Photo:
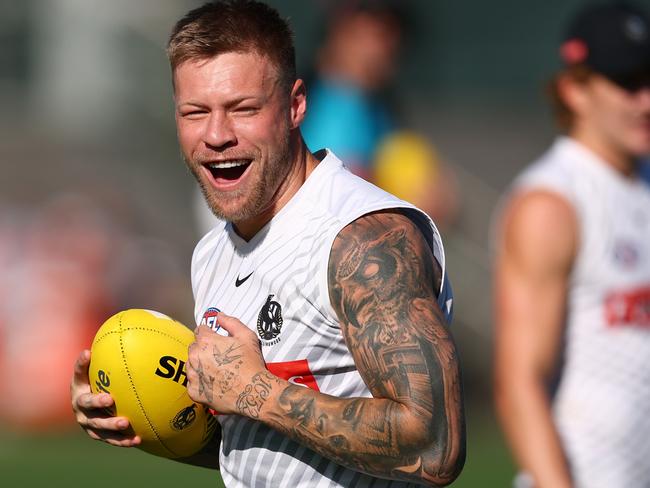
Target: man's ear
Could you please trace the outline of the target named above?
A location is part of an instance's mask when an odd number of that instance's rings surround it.
[[[578,115],[583,114],[590,102],[588,94],[589,81],[578,81],[567,75],[561,75],[558,80],[558,94],[562,100],[570,110],[573,113]]]
[[[306,87],[304,81],[301,79],[297,79],[294,83],[291,91],[290,100],[290,111],[291,123],[290,128],[294,129],[298,128],[305,118],[307,109],[307,100]]]

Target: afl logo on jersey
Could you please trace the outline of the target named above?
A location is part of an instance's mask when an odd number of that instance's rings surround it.
[[[221,327],[217,323],[217,317],[220,311],[221,310],[215,307],[209,307],[205,312],[200,323],[201,326],[206,326],[215,331],[216,331]]]
[[[257,325],[258,334],[262,341],[262,344],[268,346],[276,344],[280,341],[279,334],[280,334],[283,322],[282,313],[282,306],[276,301],[272,300],[274,295],[269,295],[265,303],[261,309],[258,316]]]
[[[620,239],[614,244],[614,259],[618,266],[625,269],[634,269],[638,264],[640,256],[638,247],[631,241]]]

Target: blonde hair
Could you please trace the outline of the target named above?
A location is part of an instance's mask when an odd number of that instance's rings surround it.
[[[276,65],[281,83],[290,90],[296,79],[295,49],[293,42],[293,35],[287,22],[281,18],[276,10],[260,2],[249,0],[212,1],[192,10],[176,23],[168,41],[167,54],[173,72],[178,65],[188,60],[208,59],[223,53],[232,52],[246,53],[252,52],[268,58]]]

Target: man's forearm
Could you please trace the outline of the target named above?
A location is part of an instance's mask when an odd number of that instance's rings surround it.
[[[503,387],[503,391],[498,396],[497,405],[502,423],[518,463],[534,480],[535,488],[570,488],[572,483],[566,460],[557,431],[553,422],[548,396],[541,384],[535,384],[528,381],[524,384],[511,384]]]
[[[369,398],[344,399],[324,394],[286,382],[267,372],[260,372],[246,387],[239,400],[242,414],[261,421],[296,441],[343,466],[377,477],[427,483],[434,486],[445,485],[452,481],[457,474],[457,465],[453,460],[458,457],[458,452],[449,452],[458,449],[459,442],[441,446],[434,446],[434,439],[439,437],[431,419],[427,422],[405,405],[389,399]]]

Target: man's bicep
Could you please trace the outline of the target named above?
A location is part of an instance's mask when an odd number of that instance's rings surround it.
[[[577,244],[577,232],[575,216],[567,203],[557,196],[544,192],[531,192],[514,200],[506,211],[501,242],[495,269],[495,309],[497,321],[497,370],[501,369],[506,376],[511,377],[517,372],[528,375],[532,371],[547,376],[551,374],[558,355],[563,329],[569,278]]]
[[[378,293],[377,298],[386,299],[390,303],[397,299],[403,299],[407,291],[409,298],[437,297],[443,282],[442,269],[420,231],[409,218],[396,211],[383,211],[364,215],[346,226],[338,235],[333,244],[328,265],[328,280],[330,299],[339,318],[346,317],[353,320],[361,312],[360,307],[366,304],[359,299],[365,295],[353,292],[361,286],[363,290],[373,290]]]
[[[422,429],[436,438],[428,440],[444,451],[460,449],[462,442],[462,408],[457,353],[436,300],[441,272],[431,250],[418,228],[405,216],[390,211],[367,215],[349,224],[337,237],[331,251],[329,270],[330,298],[341,323],[341,328],[358,370],[374,397],[392,399],[408,407],[413,415],[412,429]]]

